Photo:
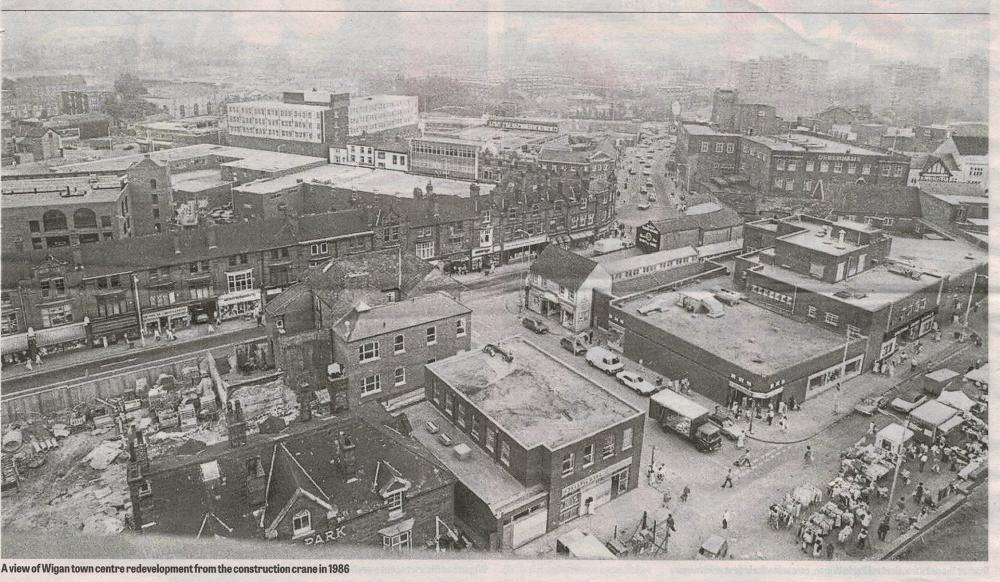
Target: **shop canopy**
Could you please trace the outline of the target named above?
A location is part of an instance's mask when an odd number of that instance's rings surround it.
[[[910,414],[911,418],[918,421],[927,426],[932,427],[939,427],[956,415],[957,411],[953,408],[936,400],[930,400],[913,410]]]
[[[957,410],[968,412],[974,406],[975,402],[960,390],[943,392],[937,399],[938,402],[943,403]]]
[[[913,431],[897,423],[892,423],[881,429],[876,436],[876,447],[894,452],[898,452],[899,448],[912,438],[915,435]],[[885,446],[887,442],[890,446]]]

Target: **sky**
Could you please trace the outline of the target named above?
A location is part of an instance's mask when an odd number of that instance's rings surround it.
[[[836,9],[867,14],[796,14],[780,12],[828,10],[831,3],[812,0],[674,0],[564,1],[494,0],[401,0],[377,1],[273,0],[188,0],[151,2],[147,0],[75,0],[75,12],[18,12],[16,8],[62,8],[66,3],[53,0],[9,0],[3,13],[4,57],[16,56],[21,47],[84,44],[112,38],[156,39],[166,46],[208,56],[242,46],[292,57],[303,55],[399,54],[401,63],[411,59],[445,62],[458,59],[482,61],[506,39],[520,34],[528,51],[552,58],[571,53],[614,62],[659,62],[665,59],[708,64],[795,52],[829,60],[831,73],[848,72],[871,62],[909,60],[942,67],[949,58],[987,53],[990,18],[981,14],[911,14],[916,11],[985,12],[990,5],[984,0],[927,2],[923,0],[841,0]],[[171,12],[86,12],[88,8],[119,9],[145,6],[175,10]],[[744,13],[616,13],[612,11],[737,10]],[[489,10],[549,10],[542,13],[450,12],[477,8]],[[326,10],[322,12],[250,12],[254,10]],[[207,9],[238,9],[242,12],[203,12]],[[599,13],[564,12],[568,10],[603,10]],[[381,12],[349,12],[368,9]],[[397,9],[411,12],[383,12]]]

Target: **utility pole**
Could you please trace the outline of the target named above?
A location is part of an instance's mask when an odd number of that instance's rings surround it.
[[[894,495],[896,488],[897,480],[903,457],[902,444],[900,442],[900,449],[897,454],[897,461],[894,471],[893,478],[889,494],[886,516],[891,515],[892,505],[894,502]],[[903,434],[904,438],[906,433],[909,429],[909,418],[907,418],[903,426]]]

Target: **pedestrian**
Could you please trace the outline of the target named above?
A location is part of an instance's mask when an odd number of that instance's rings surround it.
[[[823,545],[822,540],[818,535],[814,541],[813,550],[813,558],[820,558],[822,554]]]
[[[40,366],[43,363],[40,352],[36,352],[35,355],[35,364]]]
[[[176,340],[176,336],[173,332],[172,328],[167,328],[165,332],[167,336],[168,339],[172,341]]]
[[[745,466],[750,469],[752,469],[752,464],[750,458],[750,449],[746,448],[743,455],[741,459],[741,464]]]
[[[665,491],[662,495],[662,501],[663,507],[669,507],[669,501],[671,500],[671,496],[669,491]]]
[[[775,417],[775,412],[773,408],[769,408],[767,414],[767,421],[769,426],[773,426],[773,422]]]
[[[845,525],[838,535],[838,540],[843,546],[849,538],[852,536],[853,532],[851,525]]]
[[[666,519],[666,524],[669,530],[673,532],[676,532],[674,519],[672,515],[668,513],[668,515]]]
[[[804,457],[804,461],[806,465],[812,464],[813,460],[813,452],[810,446],[807,445]]]
[[[736,444],[737,448],[741,449],[745,448],[745,431],[741,430],[737,437],[737,441]]]
[[[857,549],[864,549],[869,534],[867,528],[861,528],[857,535]]]
[[[154,338],[157,342],[161,339],[161,335],[159,329],[160,328],[154,328]]]
[[[928,457],[926,453],[922,453],[920,457],[919,462],[919,470],[920,472],[924,472],[925,466],[928,460]]]
[[[874,421],[869,422],[868,435],[873,437],[876,433],[876,425]]]
[[[680,498],[682,502],[687,502],[691,492],[689,486],[685,485]]]
[[[733,488],[732,474],[732,470],[733,469],[729,468],[726,476],[721,488],[725,488],[727,485],[731,488]]]
[[[210,334],[214,334],[215,330],[215,328],[212,323],[209,323],[208,326],[208,333]]]
[[[835,545],[832,541],[828,540],[826,547],[827,560],[833,560],[835,551]]]
[[[880,524],[878,530],[878,536],[879,540],[884,542],[890,529],[890,524],[888,515],[887,514]]]
[[[262,327],[263,325],[262,320],[263,322],[263,315],[261,311],[257,309],[256,315],[256,319],[257,327]]]
[[[787,409],[787,406],[784,400],[780,400],[778,403],[778,414],[782,416],[784,416]]]
[[[787,433],[788,427],[788,423],[787,418],[788,417],[783,415],[781,418],[779,423],[781,431],[784,433]]]
[[[726,509],[723,514],[722,519],[722,529],[727,530],[732,516],[730,510]]]
[[[923,498],[925,490],[923,482],[919,482],[916,488],[913,496],[915,501],[918,505],[922,503]]]
[[[27,358],[25,362],[25,366],[28,371],[32,371],[33,369],[32,362],[30,358]]]

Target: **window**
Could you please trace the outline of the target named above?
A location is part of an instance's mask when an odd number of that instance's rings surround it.
[[[40,225],[39,221],[35,220],[31,220],[30,222],[29,220],[29,231],[35,233],[40,232]]]
[[[870,175],[871,171],[871,165],[869,164],[863,164],[862,167],[862,175]]]
[[[65,230],[67,227],[67,220],[65,214],[57,210],[49,210],[43,214],[42,222],[46,231],[59,230]]]
[[[152,489],[151,482],[145,479],[139,487],[138,492],[140,498],[144,498],[148,497],[152,495]]]
[[[65,278],[53,278],[40,281],[41,294],[44,299],[47,299],[53,297],[60,297],[66,293],[65,282]]]
[[[797,169],[797,165],[795,160],[789,160],[787,161],[787,165],[786,167],[787,171],[794,171]]]
[[[495,451],[495,443],[497,432],[492,426],[487,426],[485,433],[485,440],[484,445],[487,450],[491,452]]]
[[[481,421],[478,415],[473,414],[471,418],[470,434],[472,438],[478,440],[480,435],[480,427]]]
[[[444,409],[447,414],[451,415],[453,411],[454,405],[454,395],[449,392],[445,394],[445,398]]]
[[[165,289],[157,290],[155,289],[150,291],[149,298],[151,305],[160,307],[165,306],[172,305],[176,299],[175,292],[171,289]]]
[[[200,261],[198,262],[193,262],[189,264],[189,270],[191,274],[195,274],[201,272],[208,271],[208,261]]]
[[[426,260],[432,259],[435,254],[434,246],[434,241],[428,241],[424,242],[418,242],[416,245],[416,255],[420,258]]]
[[[459,400],[457,403],[456,412],[456,421],[459,426],[464,428],[466,425],[465,415],[466,413],[466,407],[463,401]]]
[[[328,243],[324,243],[312,244],[310,248],[310,253],[312,256],[323,255],[328,254]]]
[[[72,323],[74,319],[70,304],[40,309],[42,323],[42,327],[47,328]]]
[[[794,188],[794,179],[790,179],[786,181],[785,186],[786,191],[792,191]]]
[[[726,152],[732,154],[730,153],[734,153],[735,149],[735,144],[731,143],[730,143],[726,145]]]
[[[899,165],[895,165],[893,168],[893,176],[896,177],[902,177],[903,173],[903,166]],[[981,175],[981,170],[980,173]]]
[[[404,491],[398,491],[389,495],[386,504],[387,509],[391,512],[400,512],[403,510],[404,496]]]
[[[248,264],[248,258],[246,253],[242,253],[244,254],[234,255],[229,257],[228,262],[230,266],[234,266],[240,264]]]
[[[80,208],[74,212],[73,219],[75,228],[97,228],[97,217],[95,212],[86,208]]]
[[[814,171],[815,165],[814,161],[812,160],[807,160],[805,163],[805,171],[810,172]]]
[[[228,291],[232,292],[248,290],[253,288],[253,273],[252,269],[248,269],[248,270],[226,274],[227,277]]]
[[[505,466],[510,467],[510,445],[505,441],[501,441],[500,446],[500,462]]]
[[[383,548],[389,550],[398,551],[411,549],[411,531],[407,530],[397,535],[383,537]]]
[[[857,165],[853,162],[849,162],[847,166],[847,173],[850,174],[855,174],[857,169]]]
[[[709,152],[709,143],[705,142],[701,142],[700,147],[700,152],[705,153]]]
[[[785,168],[785,160],[780,158],[776,160],[776,170],[783,171]]]
[[[190,299],[207,299],[214,296],[214,287],[209,283],[204,283],[199,285],[193,285],[189,287],[189,293]]]
[[[722,153],[724,149],[724,143],[720,142],[717,142],[715,146],[715,152],[718,153]]]
[[[362,396],[370,394],[381,392],[380,375],[378,374],[374,374],[364,378],[361,393]]]
[[[807,317],[815,319],[817,315],[817,311],[816,307],[810,305],[807,309]]]
[[[426,329],[426,341],[427,345],[436,345],[436,327],[432,326]]]
[[[835,173],[841,173],[843,168],[843,163],[838,161],[834,162],[833,171]]]
[[[820,172],[821,172],[825,173],[829,171],[829,162],[825,161],[821,161],[820,164]]]
[[[160,216],[160,212],[158,208],[153,208],[152,213],[153,219],[161,217]]]
[[[312,531],[311,524],[311,515],[308,510],[304,510],[295,514],[292,519],[293,531],[293,536],[303,535]]]
[[[373,341],[367,342],[359,346],[359,363],[363,363],[369,361],[374,360],[379,358],[379,345],[378,341]]]
[[[888,177],[890,174],[890,166],[888,165],[882,165],[881,168],[881,175],[884,177]]]
[[[155,205],[157,205],[159,201],[158,198],[158,194],[153,193],[155,194],[151,194],[151,203]],[[153,182],[155,183],[155,179]]]
[[[0,330],[4,334],[17,332],[19,328],[17,313],[17,311],[11,310],[0,311]]]
[[[466,323],[464,319],[457,319],[456,322],[456,337],[464,337],[466,334]]]
[[[605,436],[605,441],[602,450],[602,458],[607,459],[615,454],[615,436],[612,434]]]
[[[585,446],[583,455],[582,459],[584,468],[588,467],[592,465],[594,460],[594,444],[589,444]]]
[[[860,328],[852,325],[846,325],[847,334],[848,338],[855,338],[861,335]]]
[[[398,334],[394,337],[393,348],[394,354],[404,353],[405,351],[404,334]]]
[[[574,470],[574,453],[568,453],[563,456],[562,463],[562,476],[565,477],[572,474]]]
[[[633,428],[629,427],[624,429],[623,433],[622,446],[622,451],[625,451],[631,449],[633,445],[633,436],[634,438]]]
[[[830,312],[826,312],[825,317],[825,323],[835,327],[839,326],[839,316]]]

